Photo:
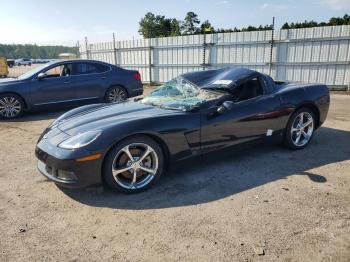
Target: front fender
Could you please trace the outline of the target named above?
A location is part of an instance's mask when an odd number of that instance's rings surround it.
[[[148,135],[152,137],[155,137],[164,143],[168,150],[171,160],[175,161],[189,157],[198,153],[200,149],[200,116],[198,112],[196,113],[187,113],[152,117],[153,118],[139,119],[134,119],[129,121],[121,122],[113,126],[107,127],[100,127],[103,131],[102,135],[91,145],[87,149],[91,152],[101,151],[105,154],[114,146],[121,141],[131,136],[138,135]]]

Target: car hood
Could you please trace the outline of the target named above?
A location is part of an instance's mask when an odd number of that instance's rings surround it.
[[[0,79],[0,85],[1,85],[13,84],[18,82],[21,81],[15,78],[3,78],[5,79]]]
[[[131,121],[137,119],[142,119],[151,117],[157,115],[172,114],[177,111],[163,109],[153,106],[143,104],[140,102],[122,102],[124,103],[108,104],[100,104],[86,110],[77,113],[66,118],[61,119],[57,125],[60,130],[70,135],[74,135],[91,130],[108,128],[124,122]]]

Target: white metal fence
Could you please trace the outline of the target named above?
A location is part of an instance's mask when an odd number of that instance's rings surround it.
[[[90,44],[86,39],[84,44],[80,46],[81,58],[98,60],[118,65],[125,68],[138,70],[141,74],[144,82],[164,82],[180,74],[191,71],[224,67],[229,66],[245,67],[265,73],[270,73],[273,78],[283,80],[324,83],[333,86],[343,87],[350,85],[350,25],[344,26],[333,26],[283,30],[275,30],[273,39],[271,31],[261,31],[182,36],[122,41],[116,41]]]

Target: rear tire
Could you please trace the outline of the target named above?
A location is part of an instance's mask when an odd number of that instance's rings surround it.
[[[115,146],[107,155],[104,162],[102,170],[102,175],[104,180],[110,188],[111,188],[124,193],[137,193],[145,190],[153,186],[160,178],[164,170],[164,154],[159,144],[149,137],[141,135],[140,136],[136,136],[126,139]]]
[[[106,92],[105,97],[105,102],[108,103],[112,103],[124,101],[128,98],[128,94],[125,88],[124,88],[120,86],[112,86],[114,87],[110,87]]]
[[[5,119],[11,119],[16,118],[22,115],[25,105],[23,100],[18,96],[14,94],[3,94],[1,95],[0,96],[0,118]]]
[[[285,138],[284,142],[287,147],[293,150],[299,150],[305,148],[310,142],[313,136],[315,127],[316,120],[314,112],[310,109],[305,107],[298,110],[292,115],[288,123],[286,130]]]

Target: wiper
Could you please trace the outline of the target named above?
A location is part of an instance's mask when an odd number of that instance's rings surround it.
[[[140,102],[143,103],[145,105],[155,106],[159,106],[158,105],[152,102]]]
[[[195,106],[190,109],[186,111],[190,112],[195,112],[200,110],[200,107],[199,106]]]

